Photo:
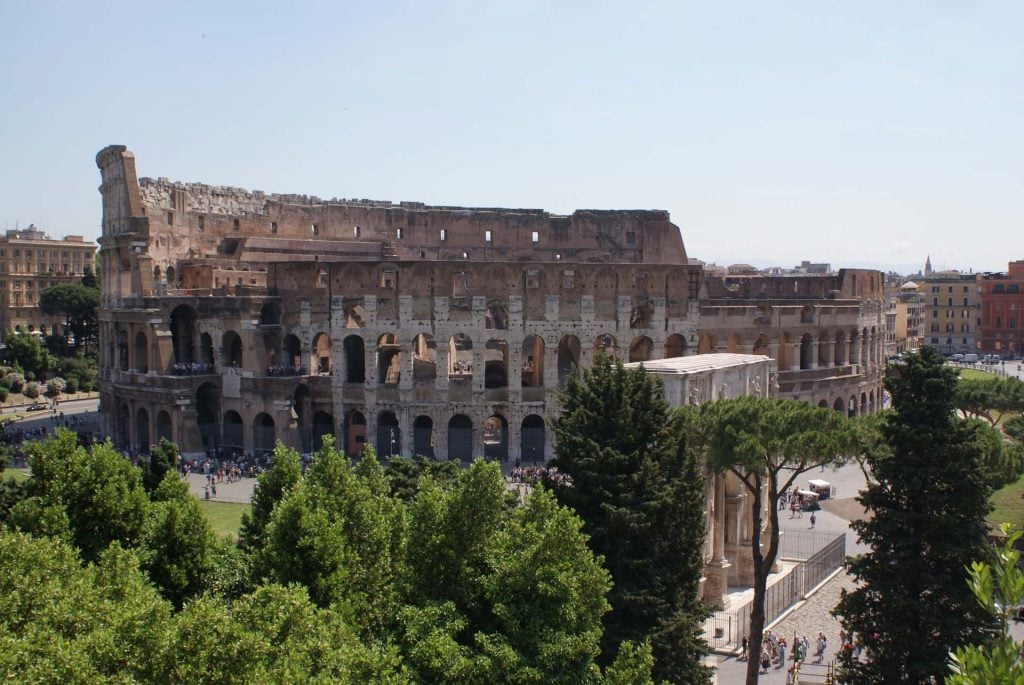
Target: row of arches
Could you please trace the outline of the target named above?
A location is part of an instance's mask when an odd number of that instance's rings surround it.
[[[875,388],[868,391],[861,392],[859,398],[855,393],[847,398],[842,396],[836,398],[831,402],[831,408],[850,417],[870,414],[882,408],[882,391],[878,390],[877,395]],[[830,404],[827,399],[821,399],[817,405],[822,408],[828,408]]]

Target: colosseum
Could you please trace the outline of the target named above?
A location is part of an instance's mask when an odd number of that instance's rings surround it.
[[[263,453],[280,440],[308,453],[329,433],[353,455],[372,443],[379,454],[536,462],[553,456],[552,436],[544,420],[558,411],[557,391],[574,366],[587,367],[603,353],[633,362],[718,352],[764,355],[774,359],[776,393],[853,414],[873,412],[881,403],[884,302],[880,272],[849,269],[828,276],[710,278],[688,258],[679,229],[664,211],[579,210],[565,217],[534,209],[477,208],[306,197],[137,177],[134,155],[123,146],[109,146],[96,156],[102,179],[100,366],[103,427],[119,446],[142,451],[165,436],[188,454]]]

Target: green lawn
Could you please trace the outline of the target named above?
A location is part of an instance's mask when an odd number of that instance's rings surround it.
[[[21,482],[25,480],[29,477],[29,473],[27,469],[21,468],[12,468],[8,467],[0,473],[0,479],[6,480],[7,479],[11,479],[17,482]]]
[[[996,525],[1005,522],[1011,523],[1019,529],[1024,529],[1024,476],[1021,479],[1002,488],[994,493],[991,499],[994,508],[988,517],[988,521]]]
[[[237,538],[243,512],[249,511],[251,505],[247,504],[219,502],[206,500],[199,500],[202,508],[208,518],[215,533],[222,536],[227,536],[233,539]]]
[[[961,378],[972,380],[990,380],[998,377],[996,374],[975,369],[965,368],[959,369]]]

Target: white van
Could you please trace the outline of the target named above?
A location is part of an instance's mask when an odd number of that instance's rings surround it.
[[[963,354],[963,362],[970,364],[977,363],[979,359],[978,355],[974,353]]]
[[[956,353],[956,354],[951,355],[949,359],[953,362],[962,362],[964,359],[964,355],[960,353]]]
[[[988,354],[983,356],[983,363],[988,364],[998,364],[1002,361],[999,355],[995,354]]]

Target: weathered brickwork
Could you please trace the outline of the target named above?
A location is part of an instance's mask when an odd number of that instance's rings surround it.
[[[633,362],[711,352],[766,354],[777,361],[779,393],[857,414],[879,407],[884,319],[880,273],[847,269],[834,276],[705,278],[699,265],[689,265],[680,233],[665,211],[580,211],[566,217],[529,209],[473,209],[361,200],[331,200],[137,178],[133,154],[115,145],[98,153],[104,214],[100,256],[104,277],[100,318],[102,409],[109,431],[120,444],[143,450],[163,436],[175,440],[185,452],[265,450],[278,438],[307,452],[327,433],[353,453],[369,442],[381,453],[533,461],[552,457],[552,437],[544,422],[557,410],[557,390],[574,364],[586,368],[602,352]]]

